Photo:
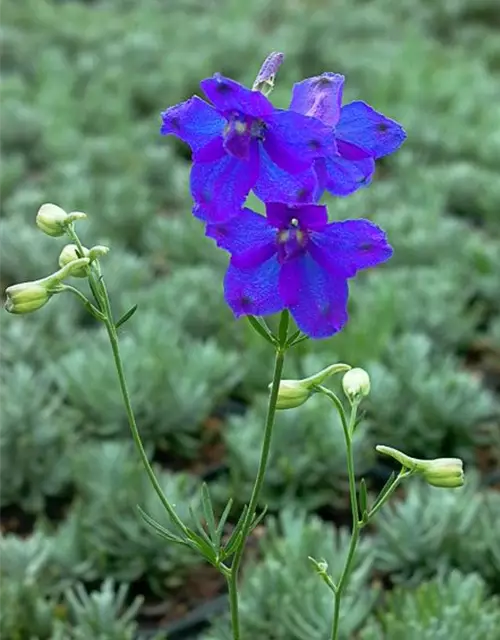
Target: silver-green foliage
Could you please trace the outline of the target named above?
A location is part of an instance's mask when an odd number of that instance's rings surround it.
[[[449,575],[442,575],[428,582],[421,584],[415,591],[409,591],[399,588],[390,594],[384,609],[377,617],[373,618],[361,635],[361,640],[469,640],[494,640],[499,637],[500,623],[500,601],[496,598],[488,598],[486,586],[483,580],[476,574],[465,575],[453,570]]]
[[[56,604],[56,594],[55,585],[48,580],[48,571],[51,561],[51,540],[40,531],[25,539],[12,535],[7,535],[0,538],[0,552],[2,559],[0,570],[0,591],[2,605],[0,609],[0,636],[13,640],[23,640],[27,638],[34,638],[38,640],[48,640],[51,636]]]
[[[261,543],[262,559],[246,570],[241,587],[241,625],[244,640],[322,640],[330,635],[333,615],[333,597],[331,592],[316,573],[307,556],[325,560],[335,580],[339,577],[347,554],[350,538],[349,531],[342,529],[337,529],[315,517],[308,517],[303,512],[286,509],[279,518],[270,520],[268,529]],[[343,600],[340,623],[340,639],[347,640],[361,626],[371,610],[377,597],[377,590],[369,586],[374,549],[369,541],[361,541],[349,585]],[[215,622],[214,628],[204,640],[228,640],[232,637],[225,621]]]
[[[200,442],[202,421],[212,412],[218,401],[230,391],[243,374],[234,352],[224,351],[213,340],[197,341],[182,334],[177,326],[172,326],[163,315],[151,311],[135,315],[125,326],[121,334],[121,351],[130,392],[139,429],[146,442],[152,442],[162,448],[173,448],[185,455],[195,454]],[[101,435],[119,434],[128,437],[129,429],[111,352],[104,332],[80,335],[77,346],[56,363],[57,384],[70,403],[82,412],[84,430]]]
[[[0,475],[2,488],[1,505],[18,504],[28,511],[42,511],[47,497],[58,495],[70,486],[71,470],[66,455],[75,441],[74,433],[77,417],[72,409],[64,405],[62,394],[55,390],[52,376],[47,367],[37,370],[22,360],[9,365],[3,364],[1,371],[0,400],[0,419],[2,427],[0,438]]]
[[[493,396],[473,374],[462,369],[456,357],[435,352],[432,342],[424,335],[407,334],[391,341],[383,361],[371,363],[368,367],[372,382],[372,389],[367,405],[368,419],[377,441],[402,449],[412,455],[429,458],[454,455],[462,457],[468,461],[472,459],[474,444],[491,440],[485,426],[498,411],[498,405]]]
[[[260,502],[275,510],[293,502],[309,509],[327,505],[348,506],[345,501],[348,484],[345,457],[344,433],[336,410],[326,398],[318,396],[310,399],[298,409],[279,411],[276,416],[270,459]],[[248,500],[259,462],[262,435],[266,416],[267,398],[261,398],[245,415],[232,417],[223,433],[230,467],[230,493],[241,501]],[[371,443],[364,425],[360,424],[355,432],[353,443],[357,472],[361,475],[368,470],[373,461]]]
[[[75,577],[90,579],[112,577],[119,581],[130,582],[145,577],[155,590],[162,591],[177,584],[188,567],[200,560],[193,552],[186,548],[167,543],[153,532],[141,517],[137,507],[168,528],[172,525],[144,470],[136,452],[128,442],[95,441],[76,450],[73,458],[75,487],[79,497],[57,534],[64,542],[57,554],[59,564],[69,569],[70,559],[75,559]],[[189,507],[198,504],[199,486],[194,477],[183,474],[160,473],[159,480],[163,490],[183,521],[189,523],[191,519]],[[88,565],[81,567],[84,560]]]
[[[395,582],[404,581],[416,585],[423,579],[433,576],[438,567],[461,566],[466,560],[467,553],[472,553],[469,537],[484,509],[483,494],[479,492],[476,476],[470,471],[467,475],[467,481],[464,487],[452,490],[437,489],[415,479],[409,480],[404,500],[399,501],[394,499],[384,507],[384,513],[375,520],[376,532],[377,565],[380,570],[390,575]],[[481,568],[487,568],[482,561]]]

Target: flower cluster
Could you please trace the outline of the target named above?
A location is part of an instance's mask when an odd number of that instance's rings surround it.
[[[271,54],[262,67],[252,90],[220,74],[201,81],[201,88],[212,105],[196,96],[163,112],[161,134],[178,136],[191,147],[193,162],[190,179],[194,215],[206,222],[206,234],[232,255],[225,280],[225,298],[235,315],[268,315],[288,308],[302,332],[314,338],[325,338],[340,330],[347,320],[348,280],[359,270],[385,262],[393,254],[383,231],[368,220],[349,220],[329,224],[326,207],[317,203],[325,191],[337,196],[347,196],[371,181],[375,167],[375,160],[396,150],[403,142],[406,134],[401,126],[359,100],[342,106],[343,75],[327,73],[294,84],[289,110],[276,109],[264,93],[265,88],[272,87],[277,69],[283,58],[282,54]],[[250,190],[265,203],[266,217],[243,206]]]

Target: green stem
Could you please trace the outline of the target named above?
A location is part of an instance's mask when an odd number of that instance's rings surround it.
[[[173,522],[182,533],[186,535],[187,529],[164,494],[158,480],[150,463],[141,439],[136,422],[126,381],[123,365],[119,348],[119,344],[117,332],[113,319],[110,302],[106,287],[101,277],[97,282],[94,279],[94,286],[96,286],[96,298],[102,302],[105,318],[103,321],[106,327],[111,346],[116,369],[127,416],[133,439],[151,483],[165,509]],[[100,269],[97,261],[95,262],[97,274],[100,276]]]
[[[355,476],[352,437],[356,419],[358,405],[354,402],[348,424],[345,418],[345,414],[341,403],[336,395],[330,390],[324,387],[320,387],[319,390],[329,397],[339,411],[345,438],[348,475],[352,522],[352,533],[346,560],[341,575],[334,592],[334,611],[332,625],[331,640],[338,640],[339,633],[340,613],[340,607],[342,596],[348,583],[349,578],[360,534],[361,526],[359,518],[359,511]]]
[[[231,567],[231,574],[228,580],[233,636],[234,640],[241,640],[239,619],[237,586],[239,570],[246,541],[259,499],[264,479],[269,456],[275,417],[278,394],[283,369],[285,352],[283,345],[285,341],[281,340],[281,346],[277,348],[275,360],[274,372],[269,401],[261,453],[258,470],[245,519],[242,526],[240,542],[233,559]]]

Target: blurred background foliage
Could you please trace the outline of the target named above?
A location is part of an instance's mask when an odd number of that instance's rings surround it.
[[[398,153],[379,162],[373,185],[348,198],[328,200],[331,218],[369,217],[385,228],[396,251],[390,263],[351,282],[350,324],[332,340],[302,344],[289,358],[285,376],[307,375],[339,359],[369,370],[373,384],[356,444],[357,467],[374,491],[387,471],[374,459],[373,444],[384,442],[418,456],[460,455],[466,460],[468,486],[451,494],[413,483],[395,499],[364,545],[341,629],[346,639],[363,626],[362,638],[493,638],[498,625],[500,499],[498,471],[500,456],[500,23],[497,0],[253,0],[142,0],[5,0],[2,7],[1,287],[52,273],[63,241],[46,237],[33,226],[37,208],[46,201],[89,214],[79,228],[85,244],[111,244],[103,268],[117,315],[137,303],[140,310],[121,331],[125,364],[140,427],[169,494],[180,507],[195,501],[202,476],[210,480],[214,497],[245,502],[256,465],[272,354],[243,322],[234,322],[223,301],[221,281],[226,261],[190,214],[188,150],[180,141],[159,137],[159,111],[199,92],[199,80],[218,71],[250,85],[263,58],[273,49],[287,54],[272,99],[285,108],[293,82],[328,70],[346,74],[346,100],[362,99],[405,125],[409,139]],[[6,638],[129,640],[146,619],[168,623],[221,590],[211,573],[203,574],[198,559],[155,538],[134,512],[137,502],[161,521],[160,508],[136,461],[104,335],[73,299],[59,297],[33,317],[2,317],[1,413],[2,599],[0,634]],[[327,592],[307,562],[307,555],[324,556],[334,571],[345,544],[346,485],[341,433],[335,418],[320,400],[279,416],[264,501],[272,513],[258,532],[242,587],[245,631],[249,638],[324,640],[332,610]],[[207,634],[217,640],[228,634],[224,617]],[[390,597],[384,597],[381,586],[398,585]],[[151,614],[150,602],[161,603],[160,613]],[[215,582],[203,591],[193,585]]]

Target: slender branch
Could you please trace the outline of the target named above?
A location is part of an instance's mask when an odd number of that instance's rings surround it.
[[[284,363],[286,335],[286,330],[283,326],[287,320],[282,314],[282,328],[285,335],[276,351],[274,373],[269,400],[262,447],[258,470],[245,519],[242,526],[240,543],[236,551],[232,562],[230,578],[228,582],[229,587],[232,627],[234,640],[241,640],[241,635],[239,619],[237,586],[239,570],[246,541],[259,499],[264,479],[269,456],[275,417],[278,394]]]

